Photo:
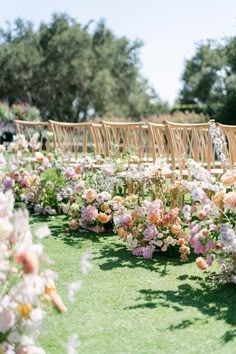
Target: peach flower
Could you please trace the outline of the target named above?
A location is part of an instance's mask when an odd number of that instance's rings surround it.
[[[99,213],[97,217],[97,220],[104,224],[105,223],[107,223],[111,218],[111,216],[104,213]]]
[[[82,191],[85,187],[85,182],[83,181],[79,181],[79,182],[76,186],[76,191],[78,192]]]
[[[227,171],[221,178],[221,182],[225,185],[230,186],[234,184],[235,182],[236,184],[236,170],[230,170],[232,171]]]
[[[35,152],[35,157],[37,161],[37,162],[42,163],[44,160],[44,155],[40,152]]]
[[[181,226],[176,224],[173,224],[171,227],[171,232],[174,234],[178,234],[181,229]]]
[[[83,170],[82,166],[78,165],[75,169],[75,173],[78,175],[80,175],[81,174]]]
[[[232,209],[236,209],[236,192],[230,192],[226,194],[223,201],[224,201],[224,207],[227,208]]]
[[[188,234],[184,231],[182,231],[178,234],[178,238],[181,239],[182,238],[187,241],[189,237],[188,238]]]
[[[123,227],[119,227],[117,231],[118,236],[123,237],[125,236],[125,229]]]
[[[47,156],[48,160],[51,161],[53,160],[53,153],[48,153]]]
[[[205,229],[202,229],[201,232],[202,236],[207,237],[208,235],[208,231],[205,227]]]
[[[70,221],[69,228],[72,230],[77,230],[79,228],[79,224],[78,224],[77,220],[74,219]]]
[[[89,203],[93,202],[96,198],[97,194],[95,190],[91,189],[87,189],[84,194],[85,198],[87,203]]]
[[[205,210],[204,212],[203,210],[199,212],[198,215],[199,220],[203,220],[206,216]]]
[[[56,291],[52,291],[50,295],[51,297],[51,299],[53,303],[57,308],[60,312],[67,312],[67,309],[62,300],[60,296]]]
[[[220,207],[223,201],[223,194],[219,192],[217,192],[212,199],[212,200],[217,207]]]
[[[202,270],[206,270],[208,267],[208,265],[203,257],[198,257],[196,260],[196,265]]]
[[[114,202],[122,204],[121,203],[123,202],[123,198],[120,196],[114,196],[112,199]]]
[[[33,251],[29,250],[24,250],[17,255],[17,261],[18,263],[23,265],[23,270],[25,274],[29,274],[34,272],[38,270],[38,259],[36,255]]]
[[[157,222],[159,219],[159,215],[157,214],[151,214],[148,219],[149,222],[153,224]]]
[[[185,243],[185,239],[183,238],[179,238],[177,242],[177,245],[184,245]]]
[[[109,204],[107,203],[103,203],[101,206],[101,210],[104,212],[108,210],[109,208]]]

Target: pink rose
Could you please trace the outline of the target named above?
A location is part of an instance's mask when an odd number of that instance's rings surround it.
[[[102,172],[107,176],[110,176],[114,175],[115,170],[113,165],[109,164],[104,164],[101,168]]]
[[[230,192],[226,194],[224,198],[224,207],[230,209],[236,209],[236,192]]]

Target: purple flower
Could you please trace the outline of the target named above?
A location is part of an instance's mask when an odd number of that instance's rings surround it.
[[[73,167],[68,167],[66,168],[64,173],[66,178],[69,179],[73,178],[75,176],[75,172]]]
[[[108,192],[104,191],[100,193],[99,193],[96,198],[96,200],[100,203],[104,203],[102,202],[107,201],[111,199],[111,196]]]
[[[156,225],[151,225],[147,227],[144,231],[144,239],[150,241],[152,239],[154,239],[157,234],[157,230],[155,226]]]
[[[4,180],[4,185],[5,189],[11,189],[14,185],[15,184],[14,180],[8,177]]]
[[[143,256],[143,251],[144,247],[137,247],[132,250],[132,254],[135,256]]]
[[[125,224],[126,225],[130,222],[130,218],[131,219],[129,214],[124,214],[120,216],[119,221],[120,224]]]
[[[146,246],[148,247],[143,247],[143,258],[146,259],[152,259],[153,257],[154,249],[156,249],[152,246]]]
[[[96,207],[92,205],[88,205],[90,206],[84,207],[82,208],[81,213],[81,222],[87,224],[91,223],[98,215],[98,211]]]

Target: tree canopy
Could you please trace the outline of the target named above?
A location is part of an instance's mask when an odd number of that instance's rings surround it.
[[[179,104],[186,108],[192,109],[198,112],[201,111],[208,114],[216,120],[226,124],[236,124],[236,37],[227,39],[222,43],[213,41],[209,41],[206,43],[201,43],[197,46],[195,54],[191,59],[186,61],[185,68],[182,76],[183,86],[180,93],[179,100]]]
[[[42,23],[36,31],[32,24],[21,19],[16,19],[13,26],[9,24],[8,29],[0,29],[0,100],[5,100],[9,103],[25,102],[39,108],[42,116],[46,119],[52,118],[64,121],[79,121],[86,120],[89,115],[97,115],[101,116],[107,113],[119,116],[138,118],[152,114],[162,113],[167,110],[167,105],[161,102],[155,91],[140,74],[140,66],[139,53],[142,43],[138,40],[131,42],[125,37],[116,37],[112,31],[108,29],[103,21],[99,22],[93,31],[90,31],[89,25],[83,26],[64,14],[55,14],[49,24]]]

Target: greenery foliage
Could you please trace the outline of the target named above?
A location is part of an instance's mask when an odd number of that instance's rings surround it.
[[[89,25],[83,27],[74,20],[64,15],[54,15],[50,24],[42,23],[36,31],[30,22],[25,22],[21,19],[16,19],[13,28],[10,24],[7,29],[0,31],[0,99],[8,101],[10,105],[19,102],[26,102],[39,108],[44,119],[51,118],[64,121],[79,121],[86,120],[88,116],[103,115],[109,112],[118,116],[138,118],[147,115],[160,113],[167,110],[167,105],[160,102],[159,98],[149,84],[140,74],[139,50],[143,44],[138,40],[131,42],[125,37],[118,38],[112,31],[107,28],[104,22],[98,23],[92,32]]]
[[[223,123],[230,124],[236,124],[236,64],[236,37],[226,39],[223,43],[212,41],[199,44],[193,57],[186,61],[184,72],[182,77],[183,85],[179,98],[179,109],[186,107],[190,110],[197,112],[202,112]]]

